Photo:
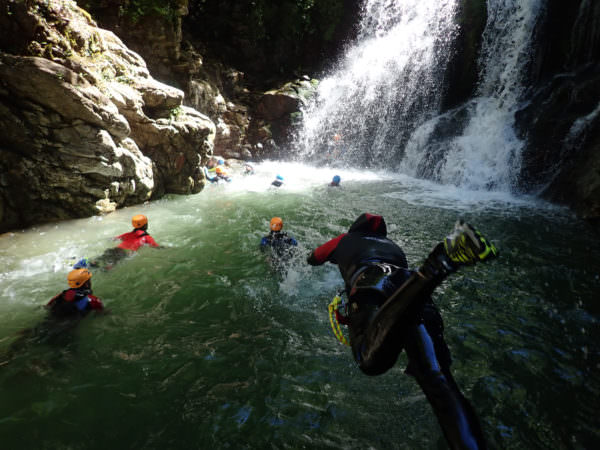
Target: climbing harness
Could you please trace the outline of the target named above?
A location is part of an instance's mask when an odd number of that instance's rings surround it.
[[[336,338],[343,344],[347,346],[351,346],[344,335],[340,327],[339,321],[336,312],[341,308],[345,309],[346,306],[341,296],[343,295],[344,291],[341,291],[336,294],[331,302],[328,306],[329,317],[332,330]]]

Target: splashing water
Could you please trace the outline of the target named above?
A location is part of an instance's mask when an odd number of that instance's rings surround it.
[[[297,143],[302,158],[313,157],[321,161],[329,159],[331,163],[349,162],[354,166],[381,166],[390,161],[391,150],[406,138],[406,133],[437,110],[440,97],[438,87],[440,68],[446,67],[448,49],[456,30],[454,23],[456,1],[422,0],[393,1],[389,0],[369,0],[364,5],[357,44],[349,48],[335,72],[320,83],[316,101],[308,106],[304,113],[304,124]]]
[[[0,332],[0,427],[3,449],[70,448],[93,449],[118,448],[262,448],[269,447],[430,449],[444,446],[444,438],[427,401],[414,379],[403,374],[407,358],[402,355],[393,369],[379,377],[366,377],[355,367],[352,356],[332,335],[326,306],[343,282],[335,265],[312,268],[304,261],[310,250],[341,233],[365,210],[384,215],[390,237],[404,248],[411,267],[417,266],[460,216],[477,225],[501,251],[497,261],[462,269],[437,289],[434,298],[444,318],[456,378],[480,416],[490,448],[567,449],[576,441],[581,448],[593,448],[599,437],[594,408],[598,401],[599,332],[596,293],[600,288],[599,273],[589,259],[600,252],[591,231],[565,211],[533,199],[517,198],[502,192],[470,191],[382,171],[344,170],[278,162],[257,163],[254,176],[233,175],[233,182],[209,186],[198,195],[169,197],[102,216],[49,224],[0,236]],[[93,288],[111,313],[87,316],[76,328],[51,338],[40,334],[24,339],[23,330],[38,327],[45,315],[42,304],[65,287],[70,264],[82,256],[94,257],[115,244],[110,238],[130,229],[132,215],[142,213],[149,217],[149,232],[164,249],[143,248],[108,271],[93,270]],[[285,230],[298,240],[298,252],[282,272],[274,271],[259,245],[273,216],[282,216]],[[282,188],[269,186],[278,173],[285,179]],[[341,187],[326,186],[335,174],[341,177]]]
[[[523,99],[525,88],[525,78],[537,22],[543,7],[542,0],[490,0],[487,6],[488,14],[479,61],[479,82],[475,98],[455,110],[440,114],[440,99],[443,70],[446,66],[457,30],[455,23],[458,2],[370,0],[364,4],[357,43],[349,48],[333,73],[321,82],[316,100],[304,110],[304,122],[296,143],[301,155],[331,165],[348,164],[354,166],[391,166],[404,173],[470,189],[510,191],[514,185],[520,169],[523,144],[514,131],[514,115]]]

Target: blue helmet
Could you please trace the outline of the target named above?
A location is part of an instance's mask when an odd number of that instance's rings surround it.
[[[219,158],[217,161],[217,164],[220,165],[224,165],[225,162],[223,158]]]
[[[283,177],[282,176],[278,174],[276,177],[277,180],[282,181],[283,181]]]
[[[340,183],[341,179],[339,175],[335,175],[333,178],[333,183],[338,184]]]

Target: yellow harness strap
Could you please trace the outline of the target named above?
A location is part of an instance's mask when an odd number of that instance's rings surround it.
[[[338,293],[336,295],[328,306],[329,317],[332,330],[336,338],[343,344],[347,346],[351,346],[347,340],[343,334],[336,316],[335,311],[339,308],[341,301],[341,297]]]

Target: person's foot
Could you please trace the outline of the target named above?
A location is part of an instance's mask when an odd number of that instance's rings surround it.
[[[452,234],[444,239],[444,248],[446,256],[456,265],[468,265],[487,260],[497,256],[497,249],[481,233],[468,223],[458,220]]]

